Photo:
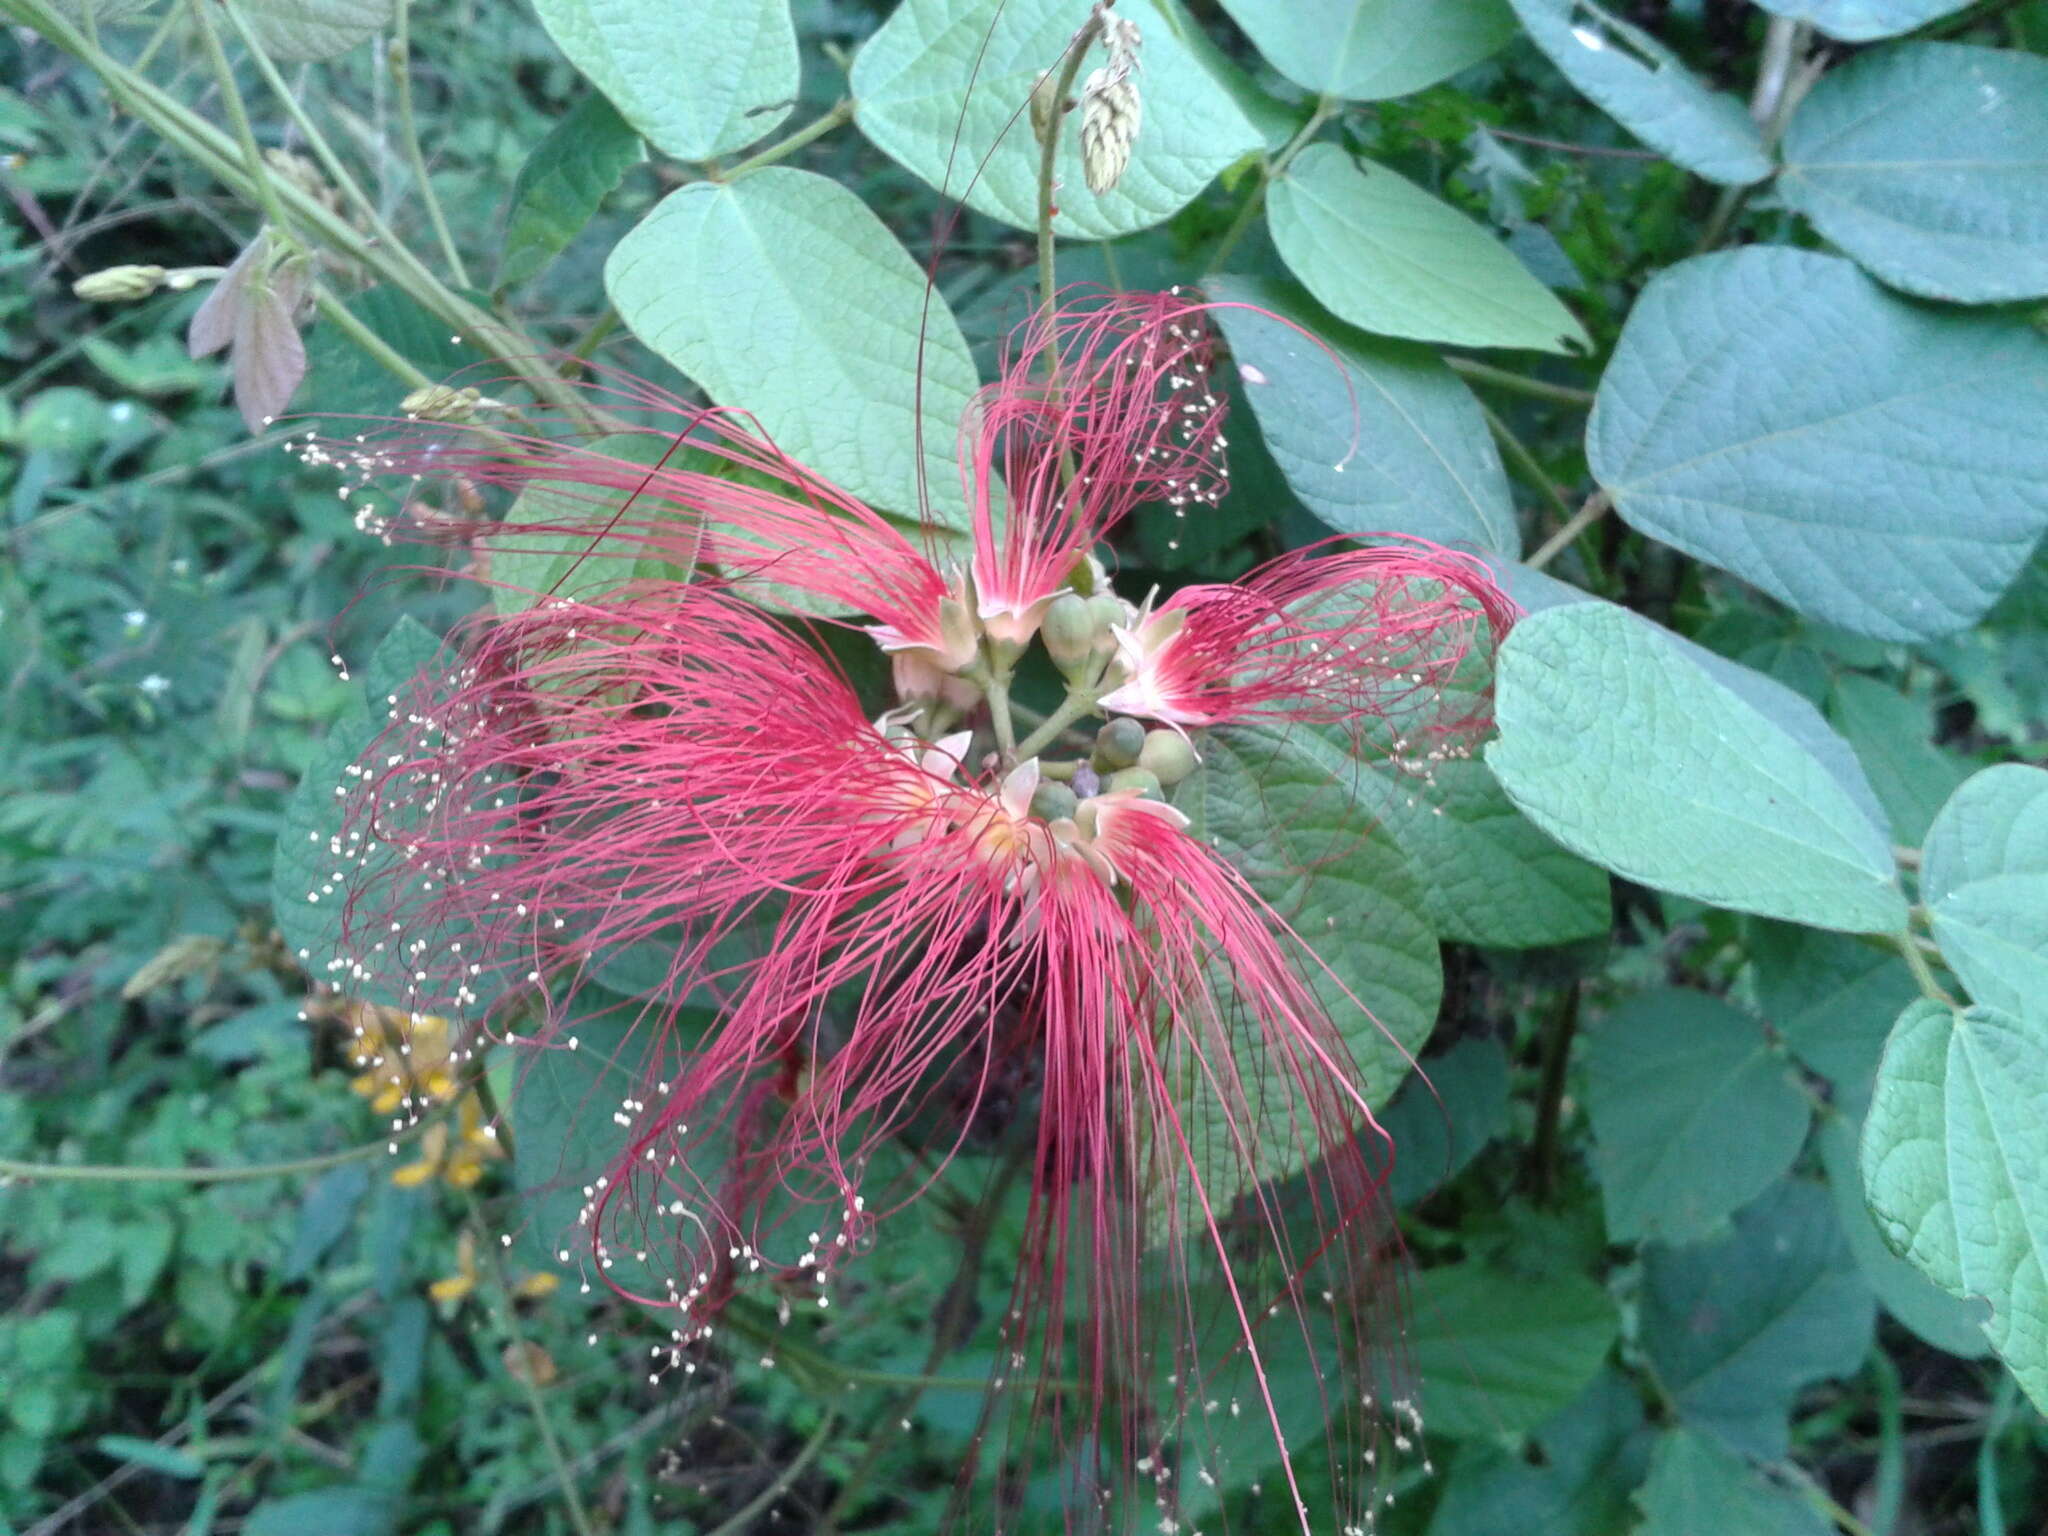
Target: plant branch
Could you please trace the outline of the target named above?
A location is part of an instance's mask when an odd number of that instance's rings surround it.
[[[727,182],[781,161],[851,120],[855,116],[856,104],[851,97],[841,99],[832,108],[809,124],[721,172],[707,171],[707,179]]]
[[[1342,103],[1325,96],[1319,97],[1308,119],[1277,155],[1261,162],[1258,181],[1220,240],[1204,269],[1205,275],[1216,272],[1240,242],[1263,206],[1270,185],[1283,174],[1291,162],[1322,127],[1342,111]]]
[[[738,1536],[753,1529],[753,1523],[793,1486],[824,1448],[838,1424],[837,1409],[826,1409],[817,1428],[801,1450],[758,1495],[711,1531],[706,1536]]]
[[[1573,543],[1580,534],[1606,514],[1612,507],[1611,497],[1604,489],[1591,494],[1575,514],[1540,546],[1525,563],[1532,569],[1541,570]]]
[[[1963,1005],[1942,986],[1934,973],[1928,956],[1922,951],[1919,940],[1909,930],[1892,935],[1892,943],[1902,956],[1924,996],[1931,1000],[1952,1008],[1959,1008]]]
[[[1443,359],[1452,370],[1470,381],[1495,387],[1504,391],[1550,402],[1584,407],[1592,404],[1595,398],[1593,391],[1538,379],[1468,358],[1449,356]]]
[[[1504,419],[1480,401],[1479,408],[1494,438],[1520,476],[1542,495],[1560,521],[1568,524],[1573,514],[1568,502],[1530,450]]]
[[[396,0],[394,35],[388,59],[394,80],[398,116],[403,148],[431,224],[451,274],[462,288],[470,288],[471,280],[432,186],[416,126],[411,79],[410,28],[410,0]]]
[[[1061,704],[1027,737],[1016,745],[1015,760],[1026,761],[1054,743],[1069,726],[1094,710],[1098,701],[1097,694],[1091,689],[1076,689],[1069,692]]]

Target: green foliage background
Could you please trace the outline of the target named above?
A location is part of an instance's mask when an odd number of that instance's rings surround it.
[[[1410,531],[1485,553],[1528,612],[1499,662],[1497,741],[1424,784],[1310,741],[1213,740],[1202,814],[1276,882],[1297,868],[1255,808],[1304,797],[1288,835],[1375,830],[1298,900],[1353,933],[1327,957],[1424,1058],[1391,1106],[1432,1470],[1403,1475],[1381,1529],[1417,1533],[2021,1533],[2048,1521],[2048,771],[2048,338],[2048,6],[2039,1],[1123,0],[1144,33],[1145,129],[1120,187],[1087,197],[1071,131],[1061,152],[1061,277],[1136,286],[1202,282],[1306,324],[1336,357],[1247,311],[1221,322],[1240,375],[1232,498],[1199,522],[1151,509],[1118,539],[1123,570],[1165,586],[1227,577],[1330,532]],[[1087,0],[565,0],[407,8],[403,0],[0,0],[0,358],[0,664],[0,1532],[922,1532],[937,1528],[977,1419],[1020,1224],[1015,1202],[981,1198],[975,1159],[861,1262],[827,1320],[737,1308],[715,1360],[651,1381],[649,1324],[568,1284],[536,1297],[573,1175],[595,1155],[602,1051],[530,1074],[490,1064],[516,1150],[473,1187],[392,1175],[385,1122],[354,1093],[336,1025],[305,1004],[326,921],[292,861],[365,729],[362,672],[373,695],[475,598],[359,532],[331,473],[303,468],[222,399],[283,373],[294,412],[391,414],[408,390],[484,360],[512,392],[561,393],[546,352],[574,351],[753,412],[784,447],[893,515],[958,523],[957,416],[1034,287],[1037,147],[1011,117],[1090,12]],[[226,268],[266,219],[289,238],[243,298],[231,359],[189,357],[186,333],[214,278],[93,305],[69,284],[105,267]],[[1271,1449],[1250,1435],[1189,1519],[1281,1532],[1292,1515],[1253,1493]],[[1023,1530],[1067,1527],[1050,1481],[1013,1518]]]

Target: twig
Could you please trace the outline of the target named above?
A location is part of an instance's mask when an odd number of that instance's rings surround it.
[[[766,1511],[793,1486],[827,1443],[838,1422],[837,1409],[827,1409],[812,1436],[803,1448],[758,1495],[707,1534],[707,1536],[739,1536],[750,1529],[754,1520]]]
[[[1260,163],[1259,179],[1211,255],[1204,269],[1205,275],[1217,272],[1248,230],[1262,207],[1271,184],[1283,174],[1291,162],[1323,126],[1341,112],[1343,104],[1328,97],[1319,97],[1309,118],[1277,155]]]
[[[465,289],[471,286],[469,275],[451,233],[439,200],[432,188],[415,121],[410,64],[410,0],[397,0],[393,40],[388,60],[396,89],[398,119],[403,147],[435,235],[457,284]]]
[[[1444,358],[1447,365],[1466,379],[1537,399],[1578,406],[1590,406],[1596,398],[1593,391],[1538,379],[1468,358],[1452,356]]]
[[[1559,519],[1568,523],[1572,513],[1569,504],[1531,451],[1504,419],[1480,401],[1479,407],[1494,438],[1520,476],[1543,496]]]
[[[1591,494],[1577,512],[1524,563],[1532,569],[1541,570],[1575,541],[1579,535],[1608,512],[1612,507],[1611,497],[1604,489]]]
[[[852,119],[855,113],[855,102],[850,98],[844,98],[811,123],[721,172],[707,171],[707,179],[728,182],[786,158]]]
[[[1053,229],[1057,152],[1067,108],[1066,104],[1086,52],[1094,44],[1102,29],[1102,17],[1099,9],[1092,13],[1071,41],[1060,66],[1042,136],[1038,184],[1037,252],[1041,307],[1050,315],[1054,305],[1056,288],[1055,243]],[[1048,348],[1048,357],[1056,356],[1056,349]]]

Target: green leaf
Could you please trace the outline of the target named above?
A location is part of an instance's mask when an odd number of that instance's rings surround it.
[[[1736,1215],[1730,1235],[1690,1246],[1649,1245],[1645,1250],[1640,1336],[1646,1355],[1687,1426],[1716,1434],[1737,1449],[1766,1460],[1782,1459],[1788,1450],[1788,1416],[1795,1397],[1809,1382],[1853,1372],[1870,1346],[1875,1302],[1829,1206],[1828,1193],[1815,1183],[1788,1180]]]
[[[1509,795],[1537,825],[1567,847],[1635,880],[1713,904],[1847,931],[1892,932],[1904,927],[1907,906],[1896,884],[1890,844],[1842,748],[1809,704],[1769,680],[1701,652],[1627,611],[1601,603],[1572,603],[1529,615],[1512,630],[1498,661],[1496,712],[1500,734],[1485,757]]]
[[[1936,1283],[1956,1296],[1985,1298],[1993,1312],[1984,1329],[1993,1346],[2037,1404],[2048,1403],[2048,1022],[2019,1019],[1982,1005],[1960,1012],[1924,999],[1902,1013],[1885,1052],[1859,1152],[1865,1193],[1887,1243]]]
[[[1423,914],[1423,898],[1398,847],[1380,835],[1309,743],[1317,739],[1308,731],[1231,726],[1205,735],[1203,771],[1190,779],[1175,804],[1191,818],[1190,833],[1212,846],[1291,924],[1335,978],[1316,972],[1315,985],[1360,1069],[1364,1095],[1376,1106],[1391,1098],[1435,1022],[1443,984],[1437,941]],[[1292,1173],[1285,1154],[1299,1149],[1297,1131],[1262,1138],[1277,1159],[1266,1173]],[[1343,995],[1339,982],[1370,1010],[1369,1017]]]
[[[2048,60],[2002,49],[1917,41],[1866,53],[1825,74],[1795,113],[1785,134],[1779,195],[1813,221],[1821,233],[1883,281],[1916,295],[1967,302],[2004,302],[2048,295]]]
[[[1710,1437],[1680,1427],[1660,1434],[1653,1450],[1648,1480],[1634,1497],[1646,1517],[1639,1536],[1717,1536],[1737,1532],[1744,1536],[1831,1536],[1834,1524],[1800,1493],[1767,1479],[1735,1452]]]
[[[2026,563],[2048,522],[2048,435],[2039,431],[2037,401],[2048,388],[2048,342],[2014,317],[1947,312],[1897,299],[1843,259],[1779,247],[1757,247],[1682,261],[1654,278],[1634,306],[1601,383],[1588,430],[1588,464],[1631,525],[1751,582],[1807,615],[1885,640],[1939,637],[1975,622]]]
[[[1938,815],[1928,833],[1921,879],[1921,895],[1931,908],[1933,932],[1945,959],[1977,1001],[2008,1012],[2048,1019],[2048,770],[2013,763],[1984,770],[1964,783]]]
[[[1460,1457],[1453,1466],[1427,1531],[1432,1536],[1613,1536],[1628,1528],[1627,1495],[1642,1475],[1648,1444],[1640,1393],[1618,1370],[1603,1370],[1575,1402],[1539,1430],[1534,1439],[1541,1458],[1507,1454],[1490,1448]]]
[[[1231,306],[1216,312],[1264,439],[1291,488],[1318,518],[1340,534],[1408,533],[1450,545],[1517,555],[1521,542],[1505,474],[1481,409],[1467,387],[1433,353],[1415,344],[1370,337],[1338,321],[1293,283],[1253,278],[1221,278],[1205,285],[1212,298]]]
[[[1586,0],[1512,0],[1531,39],[1581,92],[1650,146],[1705,179],[1725,185],[1747,185],[1770,175],[1772,168],[1755,121],[1739,100],[1709,88],[1654,36]]]
[[[1902,960],[1891,947],[1785,923],[1756,920],[1747,929],[1757,1002],[1766,1020],[1804,1064],[1833,1081],[1839,1096],[1859,1106],[1866,1100],[1893,1019],[1918,991]]]
[[[1411,1206],[1451,1180],[1493,1140],[1507,1131],[1509,1122],[1509,1068],[1505,1050],[1497,1039],[1472,1037],[1460,1041],[1449,1050],[1422,1062],[1379,1118],[1394,1147],[1395,1161],[1388,1194],[1397,1209]]]
[[[1917,1269],[1890,1251],[1866,1202],[1858,1162],[1858,1124],[1843,1114],[1824,1116],[1817,1144],[1840,1222],[1860,1268],[1886,1310],[1903,1326],[1938,1349],[1966,1358],[1980,1358],[1992,1352],[1982,1324],[1987,1311],[1981,1303],[1966,1302],[1938,1288]]]
[[[298,398],[301,412],[308,415],[394,416],[407,387],[324,317],[317,321],[306,338],[307,374]],[[381,286],[344,300],[344,306],[372,332],[431,377],[443,378],[478,360],[484,354],[452,339],[447,326],[400,289]]]
[[[702,162],[759,140],[787,118],[799,86],[799,54],[787,0],[694,0],[683,6],[656,0],[535,0],[535,10],[558,47],[648,141],[676,158]]]
[[[1455,1437],[1489,1437],[1533,1429],[1577,1397],[1595,1377],[1620,1328],[1616,1307],[1599,1284],[1568,1272],[1535,1277],[1500,1271],[1474,1261],[1422,1270],[1411,1284],[1409,1358],[1422,1384],[1424,1427],[1432,1433]]]
[[[606,266],[606,286],[621,316],[645,343],[701,385],[716,401],[750,411],[781,450],[879,508],[915,518],[921,508],[916,435],[921,401],[925,475],[935,516],[963,527],[966,513],[955,456],[959,424],[979,381],[952,313],[902,246],[855,192],[809,172],[773,166],[733,183],[696,182],[673,193],[617,245]]]
[[[1788,19],[1808,21],[1830,37],[1849,42],[1860,42],[1896,35],[1916,29],[1927,22],[1964,9],[1972,0],[1757,0],[1763,9]]]
[[[1087,13],[1062,0],[906,0],[858,53],[850,78],[861,130],[883,151],[944,194],[1024,230],[1037,228],[1040,149],[1023,108],[1041,73],[1055,64]],[[1088,191],[1079,156],[1079,124],[1070,116],[1061,137],[1056,172],[1060,189],[1054,229],[1062,235],[1107,239],[1157,224],[1194,200],[1220,172],[1261,147],[1260,134],[1182,40],[1179,24],[1157,0],[1128,0],[1116,14],[1142,26],[1143,121],[1129,165],[1115,189],[1098,197]]]
[[[410,617],[400,619],[375,650],[364,672],[364,691],[335,722],[314,753],[287,807],[274,854],[272,885],[273,913],[286,945],[315,981],[326,981],[339,969],[342,909],[354,867],[332,849],[342,826],[342,805],[335,792],[346,780],[346,771],[367,750],[387,724],[386,696],[398,692],[438,655],[442,641]]]
[[[1624,1242],[1653,1238],[1676,1242],[1703,1238],[1787,1172],[1803,1145],[1810,1117],[1807,1099],[1756,1019],[1705,993],[1666,987],[1630,998],[1588,1033],[1583,1057],[1599,1178],[1610,1238]]]
[[[1826,705],[1827,718],[1855,749],[1888,816],[1895,840],[1910,847],[1921,843],[1938,809],[1964,779],[1968,765],[1934,745],[1935,718],[1932,704],[1859,674],[1845,674],[1832,681]]]
[[[388,1489],[345,1485],[291,1495],[257,1505],[242,1528],[244,1536],[306,1536],[315,1531],[321,1536],[388,1536],[395,1530],[402,1500]]]
[[[583,229],[629,168],[646,157],[642,139],[604,95],[592,92],[570,109],[539,143],[521,167],[513,184],[497,276],[498,288],[525,282],[553,260]]]
[[[1224,7],[1270,63],[1291,81],[1313,94],[1357,100],[1376,100],[1408,95],[1444,79],[1493,54],[1515,33],[1514,16],[1503,0],[1224,0]]]
[[[278,62],[316,61],[335,57],[391,26],[394,13],[393,0],[241,0],[241,14],[267,53]]]
[[[1359,163],[1335,145],[1316,143],[1301,153],[1268,194],[1271,236],[1291,271],[1337,316],[1370,332],[1435,342],[1478,347],[1525,347],[1560,353],[1588,348],[1590,342],[1578,321],[1496,238],[1466,216],[1383,166]]]
[[[178,1448],[127,1435],[101,1435],[94,1443],[101,1453],[125,1463],[178,1479],[194,1479],[204,1475],[206,1465],[197,1458]]]
[[[589,524],[593,532],[587,536],[537,532],[497,534],[479,542],[488,550],[492,600],[499,613],[521,612],[548,595],[594,599],[632,579],[688,580],[689,571],[648,555],[625,560],[607,552],[602,535],[620,509],[634,499],[634,493],[597,490],[565,481],[538,481],[524,489],[505,519],[514,528],[523,523]],[[674,440],[653,432],[626,432],[600,438],[587,445],[591,453],[653,466],[664,463],[681,469],[688,454]]]

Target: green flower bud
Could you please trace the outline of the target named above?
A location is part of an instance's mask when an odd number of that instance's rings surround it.
[[[150,296],[163,284],[166,269],[152,265],[121,265],[95,272],[80,278],[72,285],[76,297],[92,302],[134,302]]]
[[[409,393],[401,402],[401,409],[409,416],[432,421],[462,422],[471,418],[475,413],[482,399],[481,393],[476,387],[457,389],[442,385],[428,385]]]
[[[1141,723],[1128,717],[1110,720],[1098,731],[1093,756],[1094,763],[1099,769],[1110,770],[1129,768],[1137,763],[1144,744],[1145,732]]]
[[[1093,623],[1092,652],[1099,659],[1115,653],[1115,641],[1111,631],[1111,626],[1128,625],[1133,612],[1123,601],[1105,590],[1088,600]]]
[[[1070,674],[1088,660],[1092,652],[1095,624],[1088,600],[1072,593],[1066,593],[1055,598],[1047,609],[1041,628],[1041,635],[1049,655],[1062,672]]]
[[[1113,773],[1106,782],[1106,789],[1111,791],[1124,790],[1136,790],[1150,798],[1163,799],[1163,788],[1159,778],[1152,770],[1142,767],[1129,767]]]
[[[1152,772],[1164,786],[1172,786],[1181,782],[1194,770],[1199,760],[1193,748],[1184,736],[1173,730],[1161,728],[1148,731],[1138,758],[1139,766]]]
[[[1032,814],[1048,822],[1074,816],[1079,804],[1079,798],[1067,784],[1051,781],[1042,781],[1034,792],[1030,807]]]

